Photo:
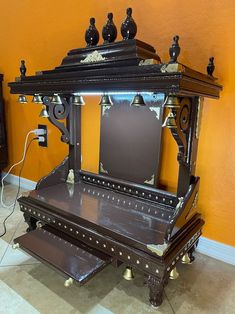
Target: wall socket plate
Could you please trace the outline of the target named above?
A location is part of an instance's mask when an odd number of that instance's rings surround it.
[[[40,135],[40,137],[44,137],[45,138],[44,142],[39,142],[39,146],[46,147],[48,147],[48,136],[47,125],[45,125],[39,124],[38,127],[38,129],[43,129],[45,130],[45,134],[44,135]]]

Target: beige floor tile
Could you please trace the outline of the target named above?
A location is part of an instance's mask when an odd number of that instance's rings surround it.
[[[3,314],[32,314],[38,314],[41,312],[39,312],[35,309],[23,298],[12,289],[6,284],[0,280],[0,292],[1,290],[0,297],[0,313]]]
[[[56,313],[60,314],[69,313],[110,314],[110,313],[121,314],[165,313],[169,314],[173,313],[167,300],[165,299],[162,306],[157,310],[153,309],[148,303],[148,290],[142,283],[142,276],[137,274],[135,280],[131,282],[125,282],[122,278],[122,268],[114,270],[113,266],[109,266],[84,286],[80,287],[76,284],[69,288],[64,288],[64,278],[47,267],[41,264],[36,264],[32,265],[25,265],[13,267],[0,267],[0,279],[6,285],[35,309],[41,313],[46,314]],[[0,303],[0,314],[3,307]]]
[[[26,233],[27,225],[22,218],[20,222],[17,226],[17,228],[14,233],[9,245],[6,250],[5,253],[0,262],[0,267],[3,266],[15,266],[23,264],[26,264],[39,263],[39,261],[29,255],[22,250],[20,249],[14,249],[12,248],[13,240],[18,237]],[[22,212],[21,215],[22,217]]]
[[[0,238],[0,264],[1,266],[1,261],[4,256],[5,253],[8,247],[8,242],[7,242],[4,240]]]
[[[175,313],[180,314],[189,313],[193,314],[200,313],[213,313],[230,314],[235,313],[235,267],[199,254],[197,254],[195,262],[191,265],[180,265],[178,269],[180,276],[177,280],[171,281],[169,283],[165,290],[169,301],[174,309]]]

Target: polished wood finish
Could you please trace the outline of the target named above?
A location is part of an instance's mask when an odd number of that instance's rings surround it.
[[[65,264],[57,262],[47,251],[48,245],[54,253],[58,245],[50,237],[49,232],[64,241],[84,247],[84,251],[92,252],[91,262],[86,258],[88,266],[87,273],[83,275],[88,279],[90,275],[101,269],[109,262],[116,266],[122,263],[129,267],[143,272],[150,291],[149,299],[152,306],[159,306],[163,298],[163,288],[167,283],[171,271],[187,252],[193,261],[193,253],[198,242],[204,222],[197,210],[197,203],[200,181],[195,172],[202,101],[202,97],[218,98],[222,87],[213,76],[195,71],[177,61],[180,53],[179,36],[174,37],[172,46],[169,51],[170,59],[169,63],[163,63],[153,47],[134,38],[137,29],[131,16],[131,10],[128,10],[126,19],[122,26],[124,40],[119,42],[109,42],[95,47],[97,39],[92,41],[93,35],[89,37],[89,47],[71,50],[63,60],[61,64],[53,70],[37,72],[35,76],[22,76],[9,84],[11,92],[30,95],[37,94],[41,95],[49,113],[49,120],[61,133],[61,141],[68,145],[69,153],[61,164],[38,182],[36,189],[27,196],[19,198],[20,208],[29,227],[29,233],[18,239],[21,247],[33,255],[77,280],[82,281],[67,270],[71,265],[69,255],[77,266],[81,259],[81,255],[75,257],[74,252],[63,245],[60,249]],[[81,170],[81,107],[73,104],[73,96],[86,94],[91,92],[109,96],[113,105],[101,106],[100,174],[91,173]],[[175,194],[157,187],[161,153],[162,126],[168,126],[178,148],[177,160],[179,165],[177,190]],[[130,108],[135,93],[141,94],[144,101],[143,106]],[[93,263],[94,259],[99,253],[105,256],[101,267]],[[56,93],[60,95],[61,103],[56,104],[52,102],[50,97]],[[43,226],[44,231],[37,230],[39,220]],[[152,98],[162,95],[160,103]],[[36,235],[36,245],[31,244]],[[167,117],[163,125],[163,115]],[[151,181],[153,172],[156,177]],[[115,125],[119,119],[121,125]],[[120,92],[124,94],[119,97]]]
[[[109,256],[102,253],[91,248],[87,248],[83,243],[76,241],[68,236],[63,234],[61,238],[61,233],[47,226],[48,227],[39,228],[25,235],[19,237],[14,240],[14,242],[19,244],[23,249],[36,258],[38,258],[43,262],[50,265],[57,270],[76,280],[81,285],[88,281],[91,278],[98,272],[111,262],[111,258]]]
[[[2,86],[3,76],[4,75],[0,74],[0,178],[1,176],[1,171],[2,171],[5,166],[6,168],[8,158],[7,147],[7,139],[6,132],[5,119],[5,115],[4,104]]]

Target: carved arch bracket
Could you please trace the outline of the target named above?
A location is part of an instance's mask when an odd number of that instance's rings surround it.
[[[61,102],[62,103],[55,103],[51,102],[50,98],[46,96],[44,98],[43,96],[43,101],[44,105],[46,105],[48,109],[49,118],[48,118],[51,123],[59,129],[62,134],[61,139],[62,142],[69,143],[70,139],[70,135],[69,131],[63,122],[58,121],[63,120],[67,118],[69,114],[70,108],[69,103],[62,97],[60,98]]]
[[[176,128],[171,128],[171,132],[177,144],[179,149],[177,158],[179,163],[184,164],[188,163],[187,162],[187,132],[189,128],[190,120],[190,110],[191,104],[189,99],[187,98],[183,98],[180,104],[180,108],[178,109],[172,109],[172,114],[173,112],[176,122]]]

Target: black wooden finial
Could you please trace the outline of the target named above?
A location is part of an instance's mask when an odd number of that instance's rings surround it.
[[[177,59],[180,53],[180,47],[178,43],[179,39],[179,36],[177,35],[173,37],[173,41],[172,45],[169,49],[170,59],[171,57],[170,62],[171,63],[176,63],[177,61]]]
[[[24,77],[26,75],[26,71],[27,71],[25,64],[25,61],[23,60],[21,60],[20,71],[21,75],[19,76]]]
[[[102,34],[104,41],[104,43],[109,43],[114,42],[117,36],[117,29],[113,21],[113,13],[108,13],[108,19],[106,25],[103,27]]]
[[[95,25],[95,18],[90,18],[90,25],[88,29],[86,30],[85,35],[85,39],[88,47],[89,46],[96,46],[99,41],[99,33]]]
[[[213,73],[215,69],[214,61],[214,57],[210,57],[209,59],[209,63],[207,67],[207,71],[208,75],[213,76]]]
[[[137,31],[137,26],[133,18],[132,17],[132,9],[130,8],[128,8],[126,12],[127,14],[127,16],[124,22],[122,23],[121,28],[121,33],[124,40],[132,39],[135,38]]]

